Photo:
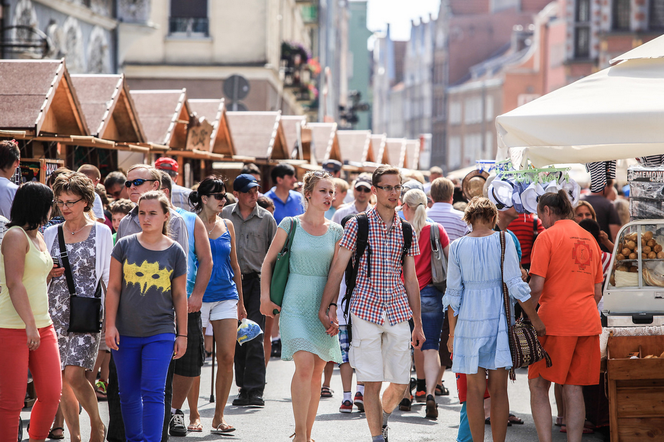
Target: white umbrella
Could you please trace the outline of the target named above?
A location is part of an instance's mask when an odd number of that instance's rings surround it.
[[[639,157],[664,153],[664,35],[615,59],[618,64],[591,75],[541,97],[496,118],[498,137],[498,159],[511,158],[515,167],[523,166],[528,159],[537,167],[558,163],[582,163]]]

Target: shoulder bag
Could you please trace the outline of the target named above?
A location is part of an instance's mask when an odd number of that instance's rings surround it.
[[[70,265],[67,252],[62,224],[58,225],[58,238],[60,250],[60,257],[65,271],[65,275],[70,296],[70,316],[68,333],[99,333],[102,328],[102,292],[103,282],[100,278],[96,287],[94,297],[84,297],[76,295],[76,290]]]
[[[430,230],[431,258],[432,282],[433,286],[438,290],[442,292],[446,291],[447,265],[447,260],[444,254],[440,238],[440,231],[437,223],[432,223]]]
[[[537,336],[536,330],[529,320],[525,319],[520,319],[515,322],[514,326],[511,325],[511,303],[507,286],[504,277],[504,265],[506,241],[505,236],[505,231],[500,231],[501,253],[501,275],[507,324],[510,351],[512,360],[512,367],[509,373],[510,379],[516,380],[514,369],[526,367],[539,361],[545,358],[547,367],[552,367],[552,362],[550,357],[541,344]]]
[[[278,254],[273,268],[270,285],[270,298],[273,303],[281,307],[285,290],[289,275],[289,261],[291,248],[296,228],[296,223],[295,219],[291,217],[290,220],[290,227],[287,239],[282,249]],[[274,314],[279,313],[275,308]]]

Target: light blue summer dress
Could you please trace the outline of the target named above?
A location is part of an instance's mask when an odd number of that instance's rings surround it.
[[[454,334],[452,371],[456,373],[474,374],[478,372],[478,366],[486,369],[511,368],[512,364],[509,347],[503,297],[500,264],[501,253],[500,232],[484,237],[461,237],[450,245],[448,265],[447,288],[443,301],[445,307],[450,306],[458,318]],[[524,301],[530,299],[530,287],[521,280],[521,273],[515,245],[511,235],[507,234],[504,270],[504,276],[513,305],[517,300]]]

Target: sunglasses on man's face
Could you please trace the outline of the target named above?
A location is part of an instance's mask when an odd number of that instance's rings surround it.
[[[146,182],[154,182],[158,180],[152,179],[147,179],[149,180],[143,179],[134,179],[136,180],[129,181],[129,180],[125,182],[125,186],[129,189],[132,185],[136,187],[140,186]]]
[[[359,186],[354,189],[358,191],[359,192],[366,193],[370,193],[371,191],[371,189],[366,187],[367,186]]]

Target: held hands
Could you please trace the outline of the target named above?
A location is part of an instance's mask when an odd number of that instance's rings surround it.
[[[261,305],[260,310],[262,315],[272,318],[275,316],[274,311],[280,312],[281,308],[274,303],[268,298],[264,297],[261,297]]]
[[[105,338],[106,344],[110,349],[115,350],[119,350],[120,338],[119,332],[116,327],[111,327],[107,325],[106,328],[106,333]]]
[[[421,349],[421,348],[423,344],[426,340],[421,324],[417,325],[415,325],[412,334],[412,343],[413,348],[417,349]]]
[[[177,336],[174,345],[174,352],[173,359],[179,359],[184,356],[185,353],[187,348],[187,337],[181,336]]]
[[[30,351],[34,351],[38,349],[40,344],[40,336],[38,330],[35,326],[26,328],[27,340],[27,346]]]
[[[328,335],[333,336],[337,335],[339,331],[339,328],[336,311],[337,307],[334,305],[330,305],[327,311],[319,310],[319,319],[323,325]]]

